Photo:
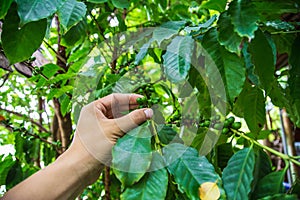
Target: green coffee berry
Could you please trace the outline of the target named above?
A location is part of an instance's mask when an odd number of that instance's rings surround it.
[[[236,130],[240,129],[241,127],[241,122],[235,122],[232,124],[232,128]]]

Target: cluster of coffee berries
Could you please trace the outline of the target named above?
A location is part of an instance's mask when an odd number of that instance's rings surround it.
[[[224,122],[221,122],[221,118],[220,115],[215,115],[217,116],[214,116],[209,119],[207,119],[200,121],[199,126],[200,127],[205,127],[209,128],[210,127],[217,130],[221,130],[223,135],[224,134],[230,137],[233,133],[232,130],[237,130],[241,128],[241,122],[235,122],[235,118],[232,116],[228,118],[226,118]]]
[[[152,107],[153,105],[161,103],[161,98],[156,94],[154,86],[150,83],[146,83],[139,87],[135,92],[135,93],[143,95],[143,97],[137,99],[137,102],[140,106],[140,108],[147,107]]]

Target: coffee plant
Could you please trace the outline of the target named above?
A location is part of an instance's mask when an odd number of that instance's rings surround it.
[[[81,108],[89,102],[112,93],[134,93],[142,95],[136,100],[140,108],[151,108],[154,112],[153,118],[133,129],[118,140],[112,151],[111,167],[107,166],[98,181],[84,190],[79,199],[200,199],[204,200],[223,199],[296,199],[300,197],[299,156],[280,151],[264,141],[273,142],[282,131],[278,114],[270,114],[269,105],[288,114],[284,117],[290,122],[282,128],[290,127],[293,131],[300,126],[300,69],[299,0],[207,0],[203,1],[147,0],[0,0],[0,74],[1,78],[0,129],[0,178],[0,195],[53,161],[69,147],[74,132]],[[282,163],[275,165],[274,158]],[[290,185],[284,185],[289,180]]]

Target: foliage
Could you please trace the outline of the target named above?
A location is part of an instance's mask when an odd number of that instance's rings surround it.
[[[0,0],[1,39],[0,61],[3,83],[1,88],[0,143],[6,147],[13,147],[15,151],[0,156],[0,184],[9,189],[42,167],[54,161],[66,148],[72,135],[72,124],[76,124],[81,107],[86,103],[114,92],[135,92],[145,96],[140,106],[153,107],[154,119],[131,131],[117,142],[113,150],[111,177],[111,197],[115,199],[196,199],[202,198],[237,199],[297,199],[297,197],[286,193],[282,186],[288,165],[281,171],[273,171],[265,149],[288,162],[299,163],[295,158],[286,156],[259,143],[257,139],[265,139],[262,129],[266,123],[266,102],[270,99],[274,105],[287,110],[293,123],[300,128],[299,56],[300,40],[298,23],[283,20],[282,15],[298,13],[300,4],[298,0],[279,0],[275,2],[268,0],[211,0],[203,1],[147,0],[143,1],[111,0],[51,0]],[[93,198],[99,197],[106,186],[101,176],[98,181],[85,191],[82,196]],[[56,136],[59,119],[67,119],[72,122],[59,131],[69,132],[66,138]],[[282,66],[277,65],[277,53],[288,53],[289,65]],[[39,48],[48,61],[40,64],[40,58],[34,54]],[[236,116],[241,119],[235,122],[229,116]],[[30,74],[25,77],[17,73]],[[242,127],[240,121],[245,121]]]

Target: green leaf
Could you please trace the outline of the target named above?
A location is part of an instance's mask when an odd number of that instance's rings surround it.
[[[202,44],[207,52],[211,57],[212,61],[208,61],[206,64],[206,72],[208,75],[209,80],[210,78],[210,83],[217,86],[224,85],[229,98],[231,102],[234,102],[235,98],[239,95],[243,88],[244,83],[246,78],[245,72],[246,72],[243,60],[235,54],[227,51],[224,47],[220,45],[217,39],[217,33],[216,29],[212,28],[204,36]],[[219,71],[214,68],[214,65],[216,65]],[[220,75],[221,73],[222,80],[219,79]]]
[[[129,132],[124,136],[118,140],[112,151],[112,164],[115,173],[117,177],[121,182],[125,186],[130,186],[139,181],[144,175],[148,169],[150,165],[152,157],[151,148],[151,133],[148,127],[148,123],[145,124],[134,129]]]
[[[269,157],[266,153],[265,151],[260,148],[256,148],[255,151],[255,167],[253,175],[254,175],[254,179],[252,185],[252,192],[251,197],[253,197],[255,194],[253,192],[258,183],[258,181],[262,179],[263,177],[272,172],[272,168],[271,161]],[[254,198],[250,198],[252,199]]]
[[[158,136],[161,143],[167,145],[170,143],[183,143],[182,139],[178,136],[177,132],[171,127],[169,127],[165,125],[158,131]]]
[[[21,164],[22,163],[18,160],[17,159],[14,163],[14,165],[12,166],[7,174],[6,179],[6,184],[5,182],[6,188],[8,190],[19,183],[23,180],[23,174]]]
[[[223,12],[225,9],[227,2],[227,0],[208,0],[210,1],[205,1],[205,2],[201,4],[201,8],[206,9],[216,10],[220,12]]]
[[[62,95],[61,99],[60,97],[60,102],[61,104],[60,109],[63,117],[64,116],[65,116],[68,111],[69,113],[70,107],[70,101],[71,101],[69,96],[65,95]]]
[[[281,170],[283,171],[278,171],[270,173],[262,178],[258,183],[254,192],[253,192],[255,199],[257,199],[268,196],[273,195],[280,193],[283,193],[283,188],[284,190],[283,183],[285,174],[285,170]]]
[[[8,156],[3,159],[3,155],[1,156],[0,157],[0,162],[1,160],[0,165],[0,185],[5,185],[6,183],[6,181],[7,175],[11,168],[15,163],[15,161],[13,160],[11,155]]]
[[[255,68],[251,60],[251,54],[247,51],[248,49],[249,44],[247,43],[243,43],[242,53],[243,55],[246,68],[247,76],[250,81],[255,85],[260,85],[259,79],[257,75],[256,75],[254,71],[255,69]]]
[[[231,17],[231,20],[236,32],[242,37],[254,38],[254,33],[258,28],[257,22],[259,18],[258,16],[259,16],[255,9],[255,7],[252,2],[253,1],[247,0],[233,0],[229,5],[229,7],[228,12]]]
[[[45,65],[42,68],[42,74],[48,78],[48,79],[55,75],[58,70],[64,70],[61,67],[55,64],[50,63]]]
[[[151,38],[150,41],[144,44],[141,48],[138,54],[136,55],[134,63],[136,65],[138,65],[141,61],[147,54],[149,48],[153,40]]]
[[[113,5],[117,8],[129,8],[130,4],[129,0],[111,0]]]
[[[261,200],[297,200],[297,198],[298,200],[297,195],[281,194],[274,194],[276,195],[268,196],[258,199]]]
[[[87,2],[89,2],[98,4],[99,2],[99,4],[107,2],[109,0],[87,0]]]
[[[218,38],[221,45],[225,46],[226,49],[231,52],[239,54],[240,50],[240,46],[242,41],[242,39],[234,30],[234,28],[232,24],[231,25],[231,20],[227,13],[228,12],[225,12],[221,14],[218,21]]]
[[[275,0],[277,1],[269,0],[265,0],[261,1],[253,1],[253,3],[255,6],[255,8],[260,16],[260,19],[262,19],[265,21],[275,19],[281,18],[282,14],[287,13],[291,14],[292,13],[298,13],[299,11],[299,0],[297,4],[295,1],[296,0]]]
[[[262,31],[258,30],[259,31],[256,31],[255,37],[251,42],[249,45],[249,52],[251,53],[252,61],[255,67],[255,72],[258,76],[263,89],[265,89],[268,94],[270,90],[273,82],[274,82],[274,73],[275,69],[274,62],[273,51],[266,37]]]
[[[1,37],[2,44],[5,54],[9,60],[11,65],[12,64],[23,61],[29,58],[40,46],[45,35],[47,23],[47,19],[43,19],[39,21],[27,23],[27,24],[20,28],[19,25],[19,18],[17,14],[16,8],[16,4],[12,4],[12,5],[7,14],[3,24],[3,29]]]
[[[198,153],[195,149],[176,143],[174,143],[167,146],[163,149],[163,155],[168,166],[168,170],[174,177],[176,182],[179,186],[187,195],[191,199],[199,199],[198,194],[198,189],[201,184],[207,182],[217,182],[220,190],[223,190],[220,186],[221,182],[220,178],[214,170],[214,168],[204,156],[199,157]]]
[[[0,0],[0,6],[1,4],[0,9],[0,19],[3,19],[7,13],[7,11],[8,11],[10,7],[12,2],[14,1],[12,0]]]
[[[230,143],[223,143],[225,144],[218,145],[216,149],[217,149],[217,159],[218,167],[222,168],[220,169],[223,170],[227,165],[229,160],[233,155],[234,153],[232,148],[232,144]]]
[[[165,72],[168,79],[173,82],[176,83],[184,80],[186,77],[190,68],[191,60],[191,55],[193,54],[194,44],[194,40],[190,37],[176,36],[168,46],[166,52],[163,56],[164,61],[163,63]]]
[[[121,199],[128,200],[147,200],[151,199],[160,200],[164,200],[166,196],[167,189],[168,183],[168,176],[167,171],[164,167],[164,163],[161,156],[157,153],[153,154],[152,162],[150,168],[150,172],[147,172],[143,178],[137,183],[132,186],[126,188],[124,193],[121,195]]]
[[[64,0],[42,0],[44,1],[36,0],[15,0],[18,5],[18,13],[20,17],[22,26],[23,25],[33,21],[37,21],[48,17],[54,14],[57,10],[62,4]]]
[[[243,101],[244,106],[243,111],[244,109],[244,117],[246,121],[248,127],[252,133],[257,134],[263,127],[266,122],[265,101],[264,94],[263,96],[263,91],[261,90],[257,87],[249,87],[247,91],[246,97],[244,99],[244,103]]]
[[[223,182],[225,191],[226,191],[227,198],[231,200],[240,199],[248,199],[248,195],[251,190],[251,183],[253,179],[254,161],[255,161],[253,149],[251,148],[244,148],[233,155],[231,159],[230,159],[226,168],[224,169],[222,177]]]
[[[75,25],[68,30],[63,36],[62,40],[62,44],[66,46],[67,47],[72,47],[79,43],[86,37],[87,25],[85,21],[81,21]]]
[[[159,46],[163,40],[165,40],[169,39],[173,36],[177,34],[181,28],[183,28],[186,23],[185,21],[168,21],[170,22],[163,23],[160,27],[156,28],[153,32],[153,39],[157,42]]]
[[[61,24],[65,32],[67,32],[70,28],[74,26],[81,21],[84,17],[86,13],[86,7],[84,3],[83,2],[79,2],[75,0],[66,0],[66,2],[62,5],[58,11],[58,16],[60,20],[60,24]]]

